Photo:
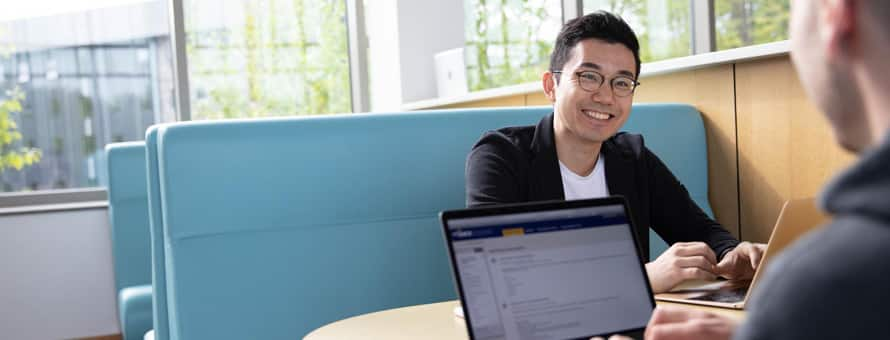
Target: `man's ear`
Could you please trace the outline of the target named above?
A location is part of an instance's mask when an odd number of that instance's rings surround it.
[[[555,92],[556,90],[556,85],[554,79],[554,74],[549,71],[545,71],[542,76],[542,85],[546,96],[551,102],[555,102],[556,98]]]
[[[836,60],[844,58],[852,53],[856,53],[855,48],[856,30],[857,14],[857,7],[861,5],[855,0],[830,0],[824,2],[819,14],[823,25],[822,32],[822,36],[827,48],[827,58],[830,60]]]

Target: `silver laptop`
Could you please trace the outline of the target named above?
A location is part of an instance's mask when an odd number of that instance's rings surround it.
[[[471,339],[588,339],[593,336],[622,334],[640,338],[653,310],[654,302],[626,203],[621,196],[589,200],[548,202],[446,211],[441,217],[458,293],[460,297],[468,333]]]
[[[703,305],[734,309],[744,309],[751,295],[758,283],[762,278],[768,263],[788,246],[803,235],[825,224],[830,219],[818,209],[814,198],[792,199],[785,202],[773,230],[766,250],[752,280],[740,281],[695,281],[685,282],[669,292],[656,295],[655,300]]]

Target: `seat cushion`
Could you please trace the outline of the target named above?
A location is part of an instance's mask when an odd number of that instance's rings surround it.
[[[142,339],[146,332],[152,328],[152,288],[150,284],[123,288],[119,294],[119,316],[124,340]]]

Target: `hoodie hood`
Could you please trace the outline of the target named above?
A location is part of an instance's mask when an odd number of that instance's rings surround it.
[[[820,203],[821,208],[833,215],[856,215],[879,219],[885,221],[890,221],[890,135],[880,145],[865,152],[853,166],[843,172],[828,185],[823,193]]]

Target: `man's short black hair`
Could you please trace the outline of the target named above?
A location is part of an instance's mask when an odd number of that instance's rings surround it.
[[[638,77],[640,68],[639,43],[635,33],[623,19],[611,13],[604,11],[598,11],[573,19],[564,25],[556,40],[551,56],[550,65],[550,71],[559,71],[570,58],[571,51],[580,41],[593,38],[610,43],[620,43],[627,47],[634,54],[636,67],[635,76]]]

